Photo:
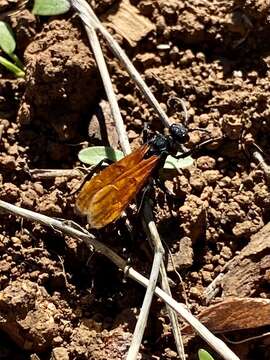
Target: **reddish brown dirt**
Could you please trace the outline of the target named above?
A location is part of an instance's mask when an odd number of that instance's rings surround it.
[[[263,151],[266,162],[269,156],[270,107],[269,2],[256,0],[215,1],[201,0],[184,1],[174,0],[133,0],[132,4],[154,24],[154,30],[132,48],[122,36],[116,36],[173,122],[184,121],[179,104],[167,101],[172,95],[184,99],[188,110],[188,128],[205,128],[214,137],[225,137],[196,153],[194,166],[177,174],[169,174],[165,185],[176,193],[177,199],[166,198],[158,188],[154,195],[156,221],[161,235],[172,256],[167,255],[168,274],[175,285],[172,290],[175,298],[181,302],[187,298],[191,309],[195,314],[206,306],[205,289],[223,270],[224,266],[240,252],[238,259],[245,259],[245,263],[239,262],[217,296],[253,296],[269,298],[269,262],[266,245],[258,256],[255,251],[246,258],[241,256],[241,250],[250,244],[250,240],[270,219],[270,196],[266,176],[252,156],[255,142]],[[56,178],[35,181],[29,174],[29,169],[46,168],[72,169],[78,165],[77,155],[82,145],[107,144],[118,145],[100,78],[80,20],[72,14],[60,17],[37,19],[26,9],[21,13],[8,18],[17,38],[17,54],[25,60],[26,78],[17,80],[1,67],[0,76],[0,199],[51,216],[73,220],[85,225],[86,221],[74,213],[74,197],[65,197],[79,185],[80,178]],[[127,350],[144,293],[142,288],[130,281],[125,282],[122,275],[110,262],[99,255],[90,253],[84,244],[36,224],[0,213],[0,325],[1,333],[0,350],[4,359],[83,359],[122,359]],[[161,123],[142,97],[126,73],[105,49],[122,113],[133,149],[141,143],[141,132],[146,124],[153,130],[163,131]],[[148,275],[151,263],[151,253],[138,215],[129,209],[128,214],[132,232],[120,221],[99,232],[97,236],[124,257],[129,258],[139,271]],[[176,359],[176,353],[168,318],[160,302],[154,301],[141,353],[143,359]],[[269,359],[269,340],[258,339],[232,348],[243,360]],[[186,343],[187,359],[197,359],[197,348],[205,346],[197,337]],[[119,2],[103,0],[92,4],[98,14],[106,17],[105,13]],[[191,147],[208,137],[207,133],[193,131],[187,146]],[[98,126],[101,108],[109,131],[104,138],[104,129]],[[0,1],[1,12],[14,9],[14,1]],[[238,279],[248,264],[250,280],[243,283]],[[180,285],[175,269],[181,274],[185,289]],[[157,50],[159,44],[168,44],[168,50]],[[237,287],[232,279],[240,282]],[[242,337],[250,337],[246,331]]]

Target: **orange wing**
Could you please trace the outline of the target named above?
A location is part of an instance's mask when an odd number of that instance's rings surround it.
[[[111,183],[128,169],[133,167],[141,161],[148,150],[150,146],[144,145],[138,149],[115,163],[107,167],[99,173],[84,184],[77,198],[76,203],[76,207],[82,215],[87,215],[88,211],[88,207],[91,199],[95,193],[105,186]]]
[[[142,159],[149,149],[149,145],[144,145],[137,150],[133,152],[119,161],[107,167],[97,175],[85,183],[80,192],[76,201],[76,207],[82,215],[87,215],[89,224],[94,228],[100,228],[112,222],[118,218],[129,203],[143,186],[159,160],[159,156],[152,156],[147,159]]]

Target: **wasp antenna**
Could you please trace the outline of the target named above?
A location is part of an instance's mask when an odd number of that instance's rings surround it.
[[[167,105],[170,106],[172,101],[174,101],[178,104],[180,104],[182,108],[182,110],[184,113],[184,124],[187,125],[188,121],[188,114],[187,109],[185,103],[185,101],[180,98],[179,98],[175,96],[171,96],[167,101]]]

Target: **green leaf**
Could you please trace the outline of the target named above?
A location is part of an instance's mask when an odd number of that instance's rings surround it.
[[[16,47],[16,43],[14,37],[13,32],[10,26],[6,22],[2,21],[0,21],[0,46],[3,51],[9,55],[13,53]]]
[[[113,161],[117,161],[124,157],[123,153],[121,151],[112,149],[111,147],[97,146],[86,148],[80,151],[78,155],[80,161],[86,164],[90,165],[94,165],[98,164],[101,160],[106,159]],[[183,159],[177,159],[171,156],[168,156],[165,162],[164,167],[165,170],[175,170],[176,168],[181,169],[189,167],[193,164],[194,160],[191,156],[189,156]],[[182,153],[178,153],[178,155]]]
[[[124,157],[123,153],[121,151],[112,149],[111,147],[97,146],[92,147],[86,148],[80,151],[78,155],[80,161],[86,164],[91,165],[97,165],[100,161],[104,159],[108,159],[112,161],[117,161]]]
[[[32,10],[33,15],[49,16],[58,15],[66,13],[70,8],[70,2],[67,0],[35,0],[34,2],[34,6]]]
[[[214,359],[207,351],[203,349],[199,349],[198,354],[199,360],[214,360]]]
[[[14,64],[9,61],[5,58],[1,56],[0,57],[0,64],[10,71],[17,77],[23,77],[25,76],[25,72]]]
[[[24,70],[24,66],[22,62],[20,60],[16,54],[12,53],[13,54],[9,54],[10,58],[13,60],[17,67],[18,67],[23,70]]]
[[[181,159],[177,159],[172,156],[168,156],[166,160],[164,165],[164,169],[168,170],[177,169],[183,169],[191,166],[192,165],[193,165],[194,160],[191,156],[187,156],[187,157]],[[180,152],[176,154],[178,155],[182,154]]]

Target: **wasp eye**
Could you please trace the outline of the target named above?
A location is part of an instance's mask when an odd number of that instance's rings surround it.
[[[169,129],[171,135],[174,140],[180,143],[185,143],[189,138],[188,134],[188,130],[183,124],[179,123],[175,123],[171,125]]]

